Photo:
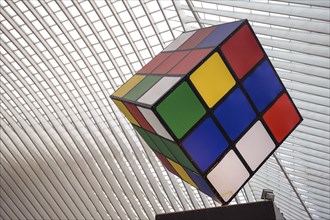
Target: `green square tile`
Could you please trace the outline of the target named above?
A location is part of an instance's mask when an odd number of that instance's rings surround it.
[[[167,97],[155,108],[175,135],[179,139],[207,112],[196,96],[190,87],[187,82],[184,82],[180,85]]]
[[[174,155],[168,150],[166,146],[162,141],[163,138],[162,138],[159,136],[150,132],[146,132],[150,138],[155,144],[159,150],[159,152],[163,154],[165,156],[177,162],[177,161]]]
[[[177,144],[166,139],[162,138],[162,140],[169,150],[176,158],[178,163],[183,166],[193,171],[198,172],[188,158]]]
[[[161,77],[162,76],[147,76],[141,81],[132,89],[123,97],[125,98],[134,101],[135,101],[139,98],[151,88]]]
[[[152,140],[149,136],[148,133],[148,132],[141,128],[137,126],[133,125],[134,128],[140,135],[148,145],[150,148],[158,152],[162,152],[160,150]]]

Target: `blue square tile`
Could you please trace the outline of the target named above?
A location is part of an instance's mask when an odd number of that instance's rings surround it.
[[[191,157],[196,163],[201,170],[204,171],[221,155],[228,146],[228,144],[221,132],[218,128],[215,123],[211,118],[207,118],[196,128],[193,131],[182,143],[183,146]]]
[[[272,67],[268,60],[266,60],[261,63],[243,83],[243,85],[246,90],[256,106],[259,112],[262,112],[274,99],[283,89],[283,88]]]
[[[244,22],[244,20],[240,20],[240,21],[231,22],[229,23],[223,24],[219,26],[206,38],[197,46],[197,48],[212,47],[217,46],[225,40],[236,28]]]
[[[185,170],[196,185],[197,185],[198,189],[204,193],[212,198],[216,198],[217,200],[217,197],[213,191],[210,187],[205,181],[203,177],[195,173],[188,169],[185,169]]]
[[[248,126],[256,118],[256,114],[249,103],[247,99],[240,88],[238,88],[224,100],[224,102],[215,109],[214,114],[229,136],[231,140],[235,140]]]

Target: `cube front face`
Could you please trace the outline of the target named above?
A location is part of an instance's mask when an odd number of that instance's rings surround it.
[[[166,168],[172,173],[216,200],[224,204],[228,204],[241,188],[302,120],[300,115],[249,25],[246,20],[224,24],[182,34],[144,67],[111,96],[115,103]]]

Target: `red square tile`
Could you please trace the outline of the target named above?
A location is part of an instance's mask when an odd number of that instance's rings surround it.
[[[130,103],[124,102],[124,104],[140,125],[143,128],[151,132],[155,133],[154,129],[153,129],[135,105]]]
[[[174,168],[170,163],[165,156],[155,151],[153,151],[158,158],[162,163],[165,168],[172,173],[177,176],[180,177],[176,170]]]
[[[199,50],[194,50],[189,53],[184,59],[173,68],[169,71],[169,74],[180,74],[184,75],[186,74],[193,68],[210,53],[212,49],[201,49]]]
[[[190,51],[182,51],[178,52],[175,52],[170,56],[156,68],[153,72],[153,73],[158,74],[163,74],[167,73],[170,69],[183,59]]]
[[[163,52],[161,53],[160,53],[156,56],[147,64],[140,70],[136,73],[144,74],[148,74],[152,72],[155,68],[157,68],[160,63],[161,63],[173,53],[169,52]]]
[[[300,122],[301,118],[297,111],[290,100],[287,94],[285,92],[266,112],[263,117],[267,125],[273,134],[276,140],[280,143],[292,132],[296,125]]]
[[[180,46],[178,50],[184,50],[189,49],[196,48],[196,46],[212,32],[216,27],[214,26],[212,27],[201,29],[199,30],[188,39],[185,43]]]
[[[243,78],[257,63],[264,56],[263,52],[253,35],[254,35],[250,29],[248,25],[245,25],[237,32],[226,42],[220,47],[225,57],[228,61],[230,65],[239,79]]]

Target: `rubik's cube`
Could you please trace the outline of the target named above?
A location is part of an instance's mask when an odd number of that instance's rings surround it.
[[[302,120],[300,115],[256,37],[247,20],[243,20],[183,33],[166,48],[139,71],[111,96],[115,103],[166,168],[172,173],[216,200],[224,204],[228,204],[241,188],[280,145]]]

